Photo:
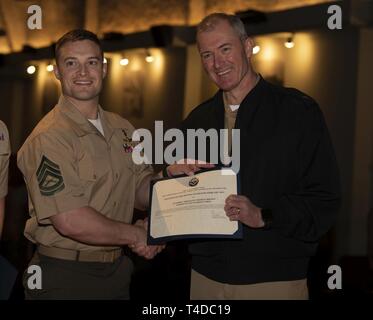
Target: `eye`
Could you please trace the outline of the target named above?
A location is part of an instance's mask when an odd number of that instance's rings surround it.
[[[72,60],[67,60],[66,63],[67,68],[68,67],[72,67],[76,66],[77,62],[76,64],[76,61]]]
[[[90,60],[89,63],[89,65],[95,66],[98,65],[98,61],[96,60]]]
[[[209,59],[212,55],[211,53],[207,52],[208,53],[203,53],[201,56],[203,60],[205,60]]]
[[[229,53],[231,49],[231,47],[227,46],[226,46],[222,48],[222,52],[225,53]]]

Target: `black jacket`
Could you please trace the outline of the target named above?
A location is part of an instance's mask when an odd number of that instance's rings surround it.
[[[198,272],[216,281],[234,284],[246,284],[271,281],[298,280],[306,277],[309,259],[316,251],[318,241],[330,228],[335,221],[340,202],[339,174],[331,140],[321,110],[315,101],[298,90],[275,86],[261,78],[258,84],[243,100],[238,111],[235,128],[240,129],[240,167],[239,176],[242,195],[246,196],[258,207],[272,209],[273,223],[270,229],[254,229],[244,226],[244,240],[202,240],[191,243],[192,267]],[[181,125],[183,130],[201,128],[207,130],[211,128],[220,129],[224,128],[224,110],[222,93],[220,90],[214,97],[195,108]]]

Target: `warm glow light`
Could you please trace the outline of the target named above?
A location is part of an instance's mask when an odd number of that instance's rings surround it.
[[[261,46],[257,45],[255,47],[254,46],[252,51],[254,55],[258,53],[260,51],[260,47]]]
[[[260,56],[261,58],[262,59],[266,61],[274,61],[276,57],[276,46],[271,42],[266,43],[268,44],[263,45],[262,51]]]
[[[27,73],[30,74],[34,74],[36,70],[36,67],[32,65],[27,68]]]
[[[148,55],[149,56],[146,56],[145,60],[147,61],[145,62],[152,63],[154,61],[154,57],[152,55]]]
[[[154,62],[155,58],[154,57],[151,53],[149,49],[145,49],[145,53],[146,55],[145,60],[147,63],[151,63]]]
[[[129,64],[129,59],[125,58],[120,60],[120,65],[125,66]]]
[[[46,69],[48,72],[52,72],[54,68],[53,69],[53,65],[49,64],[46,68]]]
[[[103,62],[104,64],[107,63],[107,60],[104,56]]]
[[[295,44],[294,43],[292,39],[293,38],[289,38],[284,44],[286,48],[290,48],[289,49],[294,47]]]
[[[312,79],[317,78],[317,72],[315,67],[318,63],[319,55],[317,47],[317,43],[321,40],[315,35],[311,32],[302,32],[297,34],[294,38],[296,45],[292,50],[283,49],[287,51],[289,59],[294,67],[291,77],[295,82],[297,81],[306,83],[308,79]],[[300,74],[304,75],[303,76],[296,74],[296,70],[301,70]]]

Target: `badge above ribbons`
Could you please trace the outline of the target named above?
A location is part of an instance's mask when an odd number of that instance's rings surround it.
[[[42,195],[47,196],[51,196],[64,189],[65,187],[62,175],[59,166],[55,163],[43,155],[39,166],[36,173],[40,191]]]

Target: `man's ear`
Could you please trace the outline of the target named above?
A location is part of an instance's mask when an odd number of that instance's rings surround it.
[[[251,58],[252,54],[252,52],[254,45],[254,40],[252,38],[248,37],[248,38],[244,40],[244,46],[246,55],[248,59]]]
[[[53,67],[54,74],[57,79],[60,80],[61,78],[61,76],[57,65],[56,63]]]
[[[103,74],[102,79],[104,79],[106,77],[107,73],[107,63],[103,63]]]

